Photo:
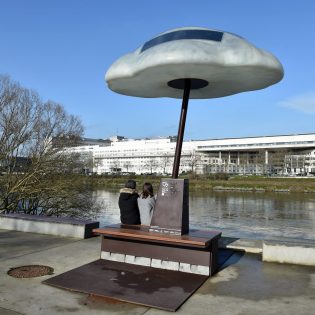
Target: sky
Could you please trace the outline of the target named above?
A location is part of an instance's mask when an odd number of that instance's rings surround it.
[[[144,43],[159,34],[170,29],[186,26],[197,26],[230,32],[240,35],[259,48],[265,49],[275,55],[283,65],[285,74],[281,82],[265,89],[237,94],[222,98],[202,100],[190,100],[185,131],[185,139],[190,140],[315,133],[315,42],[314,38],[315,24],[315,0],[288,1],[284,0],[266,0],[262,1],[244,0],[194,0],[161,0],[157,1],[137,0],[0,0],[0,74],[8,75],[23,86],[37,91],[43,100],[52,100],[63,105],[68,113],[76,115],[83,121],[86,137],[104,139],[116,134],[131,138],[157,137],[177,134],[181,100],[168,98],[140,98],[121,95],[109,90],[104,79],[105,73],[112,63],[125,54],[135,50]]]

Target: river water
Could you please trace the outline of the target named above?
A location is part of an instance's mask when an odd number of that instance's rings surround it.
[[[202,229],[206,230],[210,229],[221,230],[224,236],[242,238],[273,240],[310,240],[315,241],[315,194],[283,193],[264,193],[242,192],[210,191],[201,193],[191,192],[189,201],[190,207],[190,227]],[[102,202],[103,206],[97,218],[100,222],[101,226],[120,222],[118,203],[119,192],[115,190],[98,190],[93,193],[97,200]]]

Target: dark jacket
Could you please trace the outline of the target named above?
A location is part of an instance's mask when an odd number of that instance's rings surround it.
[[[126,224],[140,224],[140,217],[138,205],[137,201],[138,197],[139,197],[137,192],[133,189],[128,188],[124,188],[120,190],[119,202],[118,202],[120,210],[120,215],[121,223]]]

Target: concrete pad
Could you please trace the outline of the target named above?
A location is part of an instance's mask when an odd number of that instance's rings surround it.
[[[23,315],[22,313],[18,313],[14,311],[5,309],[0,307],[0,314],[3,315]]]
[[[222,270],[217,274],[206,281],[203,286],[176,312],[181,315],[189,315],[193,314],[202,315],[206,314],[227,315],[256,315],[260,314],[277,315],[303,315],[313,315],[315,307],[315,268],[295,265],[281,265],[273,263],[265,263],[261,262],[258,255],[236,253],[228,261],[229,266]],[[145,315],[161,315],[165,313],[159,311],[151,308]]]
[[[269,241],[263,241],[263,261],[269,262],[273,262],[293,264],[304,265],[315,266],[315,244],[304,244],[283,242]]]
[[[75,241],[61,246],[35,252],[14,258],[10,258],[1,262],[0,267],[0,307],[16,312],[28,315],[52,315],[61,314],[91,315],[112,314],[116,312],[123,312],[130,314],[142,314],[147,308],[124,303],[107,303],[104,305],[95,305],[88,301],[88,296],[85,294],[80,294],[55,288],[40,283],[51,276],[45,276],[36,278],[24,279],[13,278],[7,275],[7,271],[12,267],[14,267],[31,264],[41,264],[50,266],[54,268],[54,274],[59,274],[74,268],[98,259],[100,254],[100,241],[98,237],[84,240]]]
[[[14,231],[0,230],[0,261],[11,258],[25,255],[26,254],[32,253],[72,243],[78,241],[78,239],[72,238],[68,238],[56,236],[51,236],[42,234],[28,233]]]
[[[42,284],[41,281],[51,276],[29,279],[17,279],[9,277],[6,273],[10,268],[30,264],[43,264],[53,267],[55,275],[59,274],[98,259],[100,255],[100,238],[81,240],[64,238],[64,243],[52,236],[45,236],[46,242],[52,247],[45,249],[33,233],[14,233],[9,235],[0,230],[0,238],[2,242],[0,247],[1,258],[0,269],[0,314],[11,315],[21,314],[30,315],[60,315],[71,314],[82,315],[131,314],[162,315],[170,313],[162,311],[106,299],[102,299],[55,288]],[[273,263],[262,263],[260,255],[238,253],[231,256],[219,273],[208,279],[196,293],[177,311],[178,314],[197,315],[211,314],[226,315],[256,315],[260,314],[277,315],[281,314],[292,315],[313,315],[315,307],[315,267]],[[28,243],[23,254],[17,256],[17,248],[25,237]],[[2,244],[6,244],[5,239],[10,243],[10,249],[14,255],[7,254],[2,248]],[[8,245],[5,250],[10,250]],[[55,246],[53,240],[57,240]]]

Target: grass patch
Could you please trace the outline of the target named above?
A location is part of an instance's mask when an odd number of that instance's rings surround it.
[[[256,191],[265,191],[270,192],[275,191],[306,192],[315,193],[315,178],[281,178],[257,176],[233,176],[229,177],[227,176],[222,179],[220,177],[208,176],[192,176],[186,175],[179,178],[189,178],[190,190],[216,190],[220,189],[223,190]],[[113,188],[118,189],[124,187],[125,182],[129,179],[133,179],[136,180],[139,191],[144,182],[150,182],[154,187],[155,191],[157,191],[161,177],[159,176],[142,175],[124,176],[99,176],[91,176],[86,179],[92,187],[100,189],[101,188]]]

